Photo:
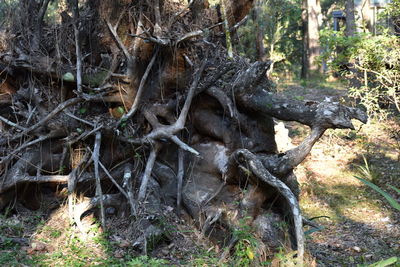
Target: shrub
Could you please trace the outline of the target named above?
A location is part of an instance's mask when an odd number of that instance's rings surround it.
[[[382,107],[386,107],[392,104],[400,113],[400,39],[385,29],[380,35],[374,36],[369,33],[359,33],[354,36],[346,37],[343,31],[337,32],[330,30],[325,30],[321,32],[321,45],[325,50],[322,55],[321,59],[326,61],[333,71],[352,79],[353,82],[348,94],[359,101],[367,110],[370,115],[375,115],[383,111]]]

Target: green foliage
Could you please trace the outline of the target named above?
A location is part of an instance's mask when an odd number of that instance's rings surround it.
[[[387,9],[386,7],[386,12],[393,20],[397,20],[400,19],[400,0],[392,0],[390,4],[389,2]]]
[[[17,0],[1,0],[0,3],[0,28],[2,28],[2,26],[9,26],[11,15],[12,17],[13,13],[15,10],[19,1]]]
[[[364,174],[367,179],[364,179],[360,177],[356,176],[353,176],[356,178],[366,185],[368,186],[383,196],[393,208],[399,211],[400,211],[400,202],[399,202],[389,194],[378,186],[368,180],[376,179],[375,175],[371,174],[371,171],[367,161],[364,156],[364,160],[365,166],[358,166],[358,167],[362,174]],[[399,258],[395,257],[391,257],[391,258],[374,263],[370,265],[366,265],[364,266],[375,267],[380,267],[391,266],[394,264],[399,263]],[[396,193],[400,194],[400,189],[397,188],[391,185],[388,186],[396,192]]]
[[[292,267],[299,266],[297,260],[296,256],[295,258],[296,252],[296,251],[289,252],[284,249],[281,246],[279,249],[279,252],[274,255],[274,258],[279,260],[279,266]]]
[[[394,264],[398,263],[400,259],[396,257],[391,257],[391,258],[377,262],[368,266],[369,267],[381,267],[392,266]]]
[[[363,156],[364,165],[356,165],[357,169],[361,176],[374,183],[378,182],[379,173],[378,175],[378,173],[373,166],[371,166],[365,156]]]
[[[251,16],[246,24],[239,29],[238,33],[240,37],[239,44],[237,48],[239,53],[253,60],[257,60],[256,45],[256,35],[258,30],[264,33],[264,45],[266,49],[266,54],[269,59],[280,61],[279,60],[285,59],[285,68],[295,69],[297,63],[301,62],[301,56],[302,46],[300,26],[301,20],[301,0],[263,0],[259,5],[259,16]]]
[[[359,171],[364,178],[358,177],[360,176],[355,176],[355,179],[356,178],[374,190],[382,195],[388,201],[391,206],[399,211],[400,211],[400,203],[398,202],[391,196],[386,192],[376,185],[373,182],[378,180],[378,176],[376,172],[372,169],[368,163],[368,162],[364,156],[363,158],[364,162],[364,166],[359,165],[357,166],[359,170]],[[389,185],[393,190],[400,194],[400,189],[397,188],[391,185]]]
[[[238,240],[234,248],[234,252],[232,256],[232,262],[235,266],[239,266],[244,267],[251,266],[255,260],[257,256],[257,252],[258,242],[254,235],[250,226],[246,222],[250,218],[244,218],[240,220],[240,224],[238,228],[233,232],[233,236]]]
[[[35,262],[26,255],[26,253],[22,253],[18,245],[10,250],[2,251],[0,253],[0,266],[35,266]]]
[[[321,33],[321,46],[326,48],[321,58],[327,62],[331,69],[349,78],[353,79],[355,86],[349,90],[349,95],[358,100],[367,110],[370,115],[376,115],[384,113],[382,109],[382,104],[394,104],[397,110],[400,111],[400,39],[387,30],[383,31],[381,35],[374,36],[368,33],[359,33],[354,36],[345,36],[344,32],[335,32],[331,30],[323,30]]]
[[[382,195],[388,202],[391,206],[399,211],[400,211],[400,203],[396,201],[393,197],[379,187],[372,183],[364,179],[357,176],[354,177],[356,178]],[[396,190],[398,190],[397,188]]]
[[[168,266],[168,261],[161,259],[150,258],[147,256],[142,256],[140,257],[134,258],[124,264],[125,266],[136,267],[159,267]]]

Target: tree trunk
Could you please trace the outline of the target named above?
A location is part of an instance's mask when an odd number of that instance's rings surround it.
[[[321,9],[319,0],[307,0],[307,13],[308,11],[307,22],[308,27],[307,36],[308,40],[307,45],[309,61],[310,62],[309,69],[310,71],[314,71],[319,72],[321,69],[317,61],[320,54],[319,33],[319,16],[321,12]]]
[[[346,28],[345,32],[346,36],[354,36],[355,32],[356,34],[356,30],[355,11],[354,0],[347,0],[345,5],[346,21]]]
[[[260,0],[258,0],[255,5],[254,9],[253,10],[253,20],[256,24],[255,28],[256,38],[256,48],[257,60],[259,61],[263,61],[265,60],[265,56],[264,37],[265,33],[263,27],[260,26],[259,22],[261,18],[260,17],[262,10],[261,10],[263,2]]]
[[[307,8],[308,4],[308,0],[302,0],[302,16],[301,14],[302,20],[302,41],[303,39],[302,45],[303,43],[302,50],[303,50],[302,57],[301,78],[304,79],[308,79],[309,75],[309,68],[310,64],[309,51],[308,25],[308,12]]]

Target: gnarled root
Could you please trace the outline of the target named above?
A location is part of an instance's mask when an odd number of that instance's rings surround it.
[[[304,235],[302,227],[302,218],[298,201],[297,199],[288,186],[281,181],[270,173],[264,166],[259,158],[255,155],[249,151],[245,149],[241,149],[236,151],[232,155],[230,161],[235,160],[244,165],[240,166],[245,169],[247,165],[250,169],[250,170],[258,180],[271,186],[277,189],[280,194],[286,199],[289,205],[293,217],[295,234],[296,238],[298,255],[297,253],[299,263],[302,263],[304,254]]]

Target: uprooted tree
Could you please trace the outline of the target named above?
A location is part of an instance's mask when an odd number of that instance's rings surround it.
[[[351,118],[366,122],[367,118],[362,111],[327,101],[319,103],[289,100],[274,94],[266,74],[271,62],[250,62],[237,56],[229,57],[230,43],[252,7],[252,0],[225,1],[213,8],[204,0],[183,1],[177,0],[118,1],[106,0],[68,1],[64,9],[60,9],[57,23],[49,25],[43,20],[50,0],[20,0],[13,19],[1,33],[0,60],[1,89],[0,102],[1,127],[0,148],[0,208],[4,210],[15,198],[34,209],[40,199],[33,192],[39,184],[65,185],[68,190],[70,215],[79,228],[82,214],[89,209],[99,208],[103,227],[108,207],[128,210],[134,220],[144,214],[156,214],[166,204],[175,207],[178,216],[187,211],[204,234],[227,246],[236,242],[230,233],[244,221],[252,226],[267,247],[277,247],[283,240],[275,222],[287,220],[300,261],[304,253],[303,220],[298,204],[299,188],[293,169],[302,162],[327,128],[353,128]],[[311,134],[298,146],[283,153],[277,153],[273,118],[288,121],[296,121],[311,128]],[[79,193],[88,197],[86,201],[77,204],[75,196]],[[152,226],[148,221],[143,227]]]

